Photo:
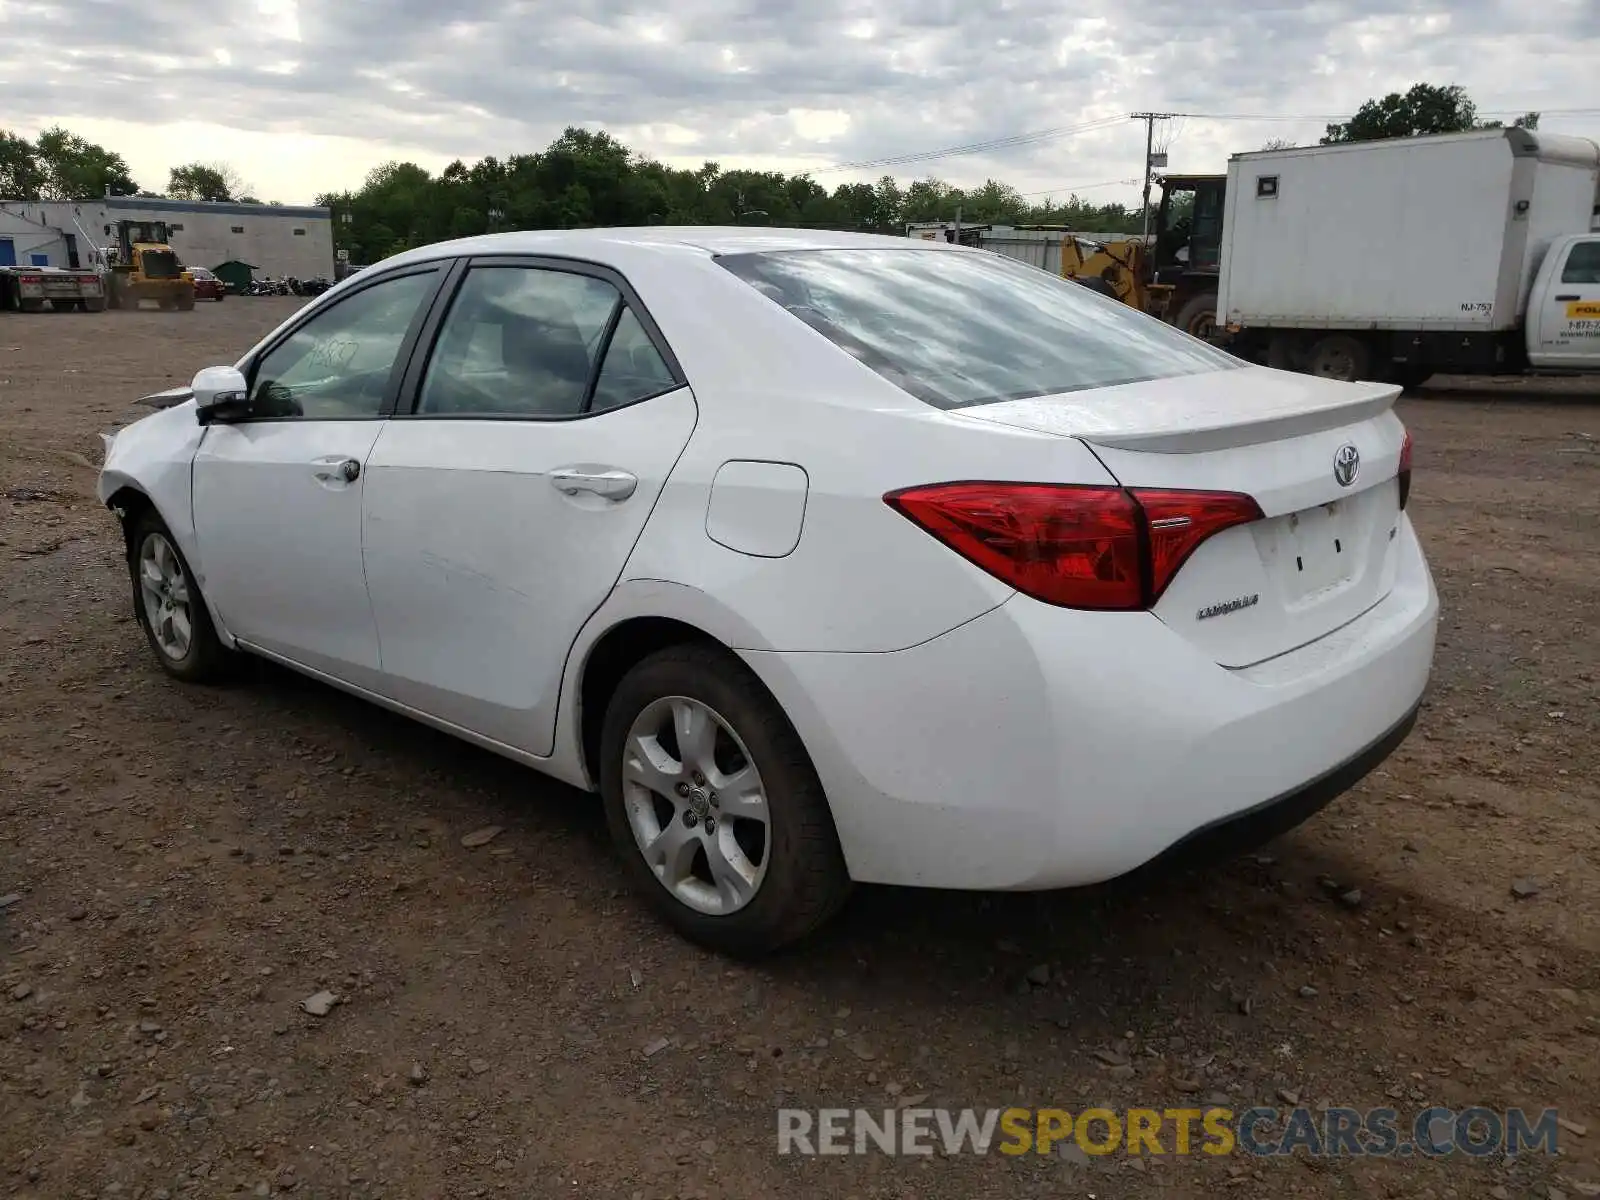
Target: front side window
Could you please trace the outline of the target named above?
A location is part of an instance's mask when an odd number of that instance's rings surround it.
[[[1561,282],[1571,284],[1600,284],[1600,241],[1577,243],[1570,250],[1562,271]]]
[[[413,321],[436,285],[436,272],[429,271],[387,280],[352,294],[310,318],[260,360],[254,373],[250,394],[250,416],[260,418],[357,419],[380,416],[392,370]]]
[[[716,261],[866,365],[923,402],[946,409],[1243,367],[1239,360],[1127,306],[1027,264],[984,252],[940,252],[908,248],[782,251],[722,256]]]
[[[540,419],[570,417],[628,402],[672,387],[672,377],[615,285],[591,275],[537,267],[475,267],[465,278],[444,322],[425,375],[416,410],[421,415]]]

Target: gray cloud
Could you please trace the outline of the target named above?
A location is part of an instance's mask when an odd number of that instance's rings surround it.
[[[7,118],[27,131],[55,121],[118,119],[147,126],[190,120],[286,135],[304,134],[352,137],[433,160],[536,150],[571,123],[608,128],[638,150],[664,157],[825,163],[871,159],[1084,122],[1140,108],[1285,116],[1345,113],[1366,97],[1422,80],[1463,83],[1484,108],[1600,108],[1600,6],[1592,0],[1549,0],[1539,7],[1502,0],[1315,0],[1311,3],[1239,2],[1226,14],[1192,0],[1004,0],[984,6],[950,0],[807,0],[677,0],[664,7],[623,0],[453,0],[160,0],[0,0],[0,78],[7,78]],[[1138,127],[1118,124],[1075,137],[893,170],[976,182],[993,175],[1028,190],[1136,175],[1141,147]],[[1185,122],[1173,147],[1173,166],[1218,170],[1230,150],[1255,148],[1269,136],[1314,140],[1322,122]],[[1600,112],[1550,125],[1600,131]],[[316,179],[303,193],[358,182]]]

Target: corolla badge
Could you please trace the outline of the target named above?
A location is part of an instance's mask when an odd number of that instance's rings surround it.
[[[1360,452],[1354,444],[1346,443],[1335,452],[1333,463],[1333,474],[1336,481],[1341,487],[1349,487],[1356,481],[1360,463]]]
[[[1224,601],[1213,603],[1199,609],[1196,614],[1197,621],[1215,618],[1255,606],[1259,601],[1259,593],[1253,593]]]

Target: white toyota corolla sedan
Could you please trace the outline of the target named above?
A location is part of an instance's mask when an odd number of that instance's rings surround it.
[[[1388,384],[1346,384],[1254,367],[1087,289],[990,253],[935,243],[795,230],[661,228],[503,234],[430,246],[378,263],[303,308],[231,366],[210,367],[109,443],[98,494],[123,522],[136,612],[160,666],[184,681],[215,678],[239,652],[272,659],[600,794],[616,844],[641,889],[682,933],[729,953],[760,953],[808,933],[836,910],[853,881],[970,889],[1044,889],[1107,880],[1149,863],[1261,840],[1302,820],[1379,763],[1409,731],[1431,668],[1438,600],[1409,517],[1410,445]]]

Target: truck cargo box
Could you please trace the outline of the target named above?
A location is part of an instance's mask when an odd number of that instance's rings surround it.
[[[1554,237],[1588,229],[1600,186],[1600,147],[1588,139],[1509,128],[1457,134],[1321,146],[1235,155],[1229,163],[1218,303],[1219,321],[1235,327],[1494,332],[1515,329],[1523,319],[1531,280]]]

